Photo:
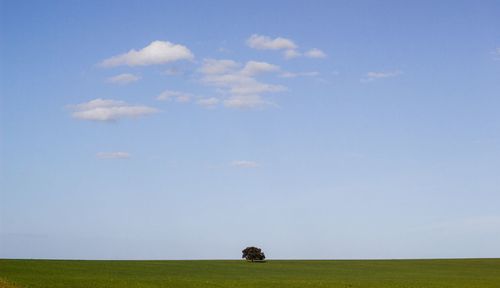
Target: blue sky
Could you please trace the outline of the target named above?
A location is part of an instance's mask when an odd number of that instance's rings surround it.
[[[261,247],[269,258],[391,258],[500,257],[500,133],[500,5],[498,1],[294,1],[72,1],[1,1],[0,82],[0,258],[136,259],[188,259],[239,258],[241,249],[252,244]]]

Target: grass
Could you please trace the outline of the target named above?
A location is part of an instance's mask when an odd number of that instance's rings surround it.
[[[466,287],[476,288],[481,287],[500,288],[500,259],[414,260],[317,260],[298,261],[272,260],[265,263],[249,263],[241,261],[92,261],[40,260],[14,260],[0,259],[0,288],[23,287],[49,287],[53,288],[106,287],[248,287],[344,287],[389,288],[393,287],[416,288],[451,287],[455,288]]]

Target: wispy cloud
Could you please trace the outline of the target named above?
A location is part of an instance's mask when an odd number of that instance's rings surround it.
[[[361,79],[362,82],[368,82],[380,79],[389,78],[400,76],[403,72],[398,70],[394,70],[396,71],[386,71],[368,72],[366,75],[366,77]]]
[[[157,100],[162,101],[169,101],[174,100],[177,102],[190,102],[192,97],[192,95],[187,93],[176,91],[166,90],[156,97]]]
[[[262,97],[262,94],[267,93],[278,92],[286,90],[285,86],[264,83],[254,78],[259,74],[269,72],[274,72],[279,71],[279,67],[275,65],[264,62],[248,61],[242,69],[238,62],[230,60],[224,60],[206,59],[199,71],[203,74],[202,78],[202,82],[208,85],[216,87],[224,94],[230,95],[223,100],[224,106],[232,108],[252,108],[264,106],[271,103]]]
[[[305,56],[311,58],[326,58],[327,56],[322,50],[315,48],[313,48],[304,53]]]
[[[316,71],[312,71],[308,72],[296,72],[298,73],[290,72],[284,72],[279,75],[279,77],[283,78],[287,78],[306,77],[314,77],[320,75],[320,73]]]
[[[176,67],[171,67],[167,69],[164,72],[165,75],[172,76],[182,75],[185,72],[180,69]]]
[[[196,101],[196,105],[197,104],[206,108],[213,108],[218,105],[220,101],[219,99],[214,97],[209,97],[211,98],[202,98]]]
[[[240,66],[238,63],[232,60],[224,59],[220,60],[214,59],[204,59],[203,64],[199,70],[199,72],[200,72],[207,75],[218,74],[223,74],[232,71]]]
[[[100,121],[115,121],[124,118],[135,118],[152,114],[158,112],[158,110],[154,108],[142,105],[131,105],[122,101],[98,98],[84,103],[68,106],[72,111],[71,115],[75,118],[83,120]]]
[[[157,41],[152,42],[147,46],[139,50],[135,50],[133,49],[126,53],[114,56],[104,60],[99,64],[103,67],[112,67],[125,65],[126,66],[143,66],[161,64],[182,60],[190,60],[194,58],[194,56],[190,50],[185,46],[165,41]]]
[[[242,160],[238,160],[230,163],[230,166],[240,168],[255,168],[259,167],[259,164],[257,162],[253,161]]]
[[[296,50],[287,50],[284,52],[284,56],[286,59],[290,59],[295,58],[301,56],[301,53]]]
[[[122,85],[127,84],[138,81],[140,78],[141,77],[128,73],[124,73],[111,77],[110,76],[107,80],[108,83],[116,84],[120,84]]]
[[[131,155],[127,152],[100,152],[96,154],[96,157],[100,159],[126,159],[130,158]]]

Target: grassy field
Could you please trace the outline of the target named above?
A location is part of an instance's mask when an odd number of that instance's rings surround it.
[[[306,261],[269,261],[265,263],[249,263],[242,261],[76,261],[42,260],[0,260],[0,287],[62,287],[66,288],[81,287],[301,287],[361,287],[372,288],[381,287],[385,288],[396,287],[414,288],[435,287],[469,287],[474,288],[483,287],[500,288],[500,259],[434,260],[384,260]]]

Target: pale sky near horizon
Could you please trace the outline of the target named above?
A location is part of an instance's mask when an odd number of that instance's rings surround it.
[[[272,1],[3,1],[0,5],[0,258],[131,259],[237,259],[245,246],[260,246],[270,259],[433,258],[477,257],[500,257],[500,1]]]

